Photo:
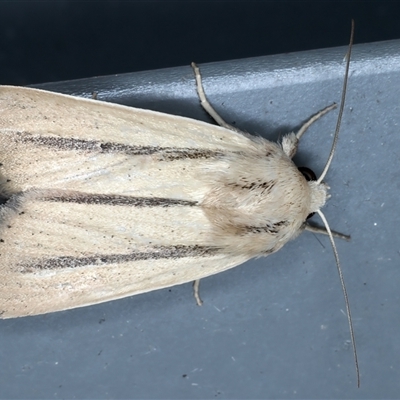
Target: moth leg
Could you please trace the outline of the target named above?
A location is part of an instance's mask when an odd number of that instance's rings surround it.
[[[315,114],[301,126],[297,133],[292,132],[286,135],[282,139],[282,147],[285,154],[292,158],[296,153],[298,147],[299,141],[302,136],[311,125],[324,115],[338,106],[334,103],[321,110]]]
[[[205,94],[205,93],[199,68],[193,61],[191,64],[195,74],[196,84],[198,95],[201,105],[206,112],[217,122],[217,124],[227,129],[242,133],[244,133],[233,126],[227,123],[217,112],[212,106],[209,102]]]
[[[328,235],[327,230],[326,231],[325,227],[321,227],[308,224],[310,223],[305,223],[304,228],[306,230],[315,233],[319,234],[323,234]],[[335,231],[331,231],[333,237],[334,237],[348,241],[352,238],[351,237],[350,235],[346,235]]]
[[[193,281],[193,285],[194,295],[195,299],[198,306],[202,306],[203,302],[200,297],[199,291],[200,279]]]

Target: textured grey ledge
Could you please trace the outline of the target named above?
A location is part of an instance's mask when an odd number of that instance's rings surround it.
[[[191,398],[395,398],[400,392],[399,376],[400,320],[399,306],[400,258],[399,211],[400,185],[400,40],[354,46],[346,106],[337,153],[327,178],[332,196],[324,210],[332,228],[353,235],[350,243],[337,241],[352,308],[361,372],[361,389],[356,388],[355,375],[343,300],[332,252],[327,238],[305,233],[272,256],[253,261],[202,282],[203,308],[195,307],[190,284],[101,305],[38,317],[1,321],[1,356],[8,364],[0,383],[2,397],[16,396],[16,387],[20,397],[31,397],[35,386],[37,397]],[[225,119],[243,129],[275,140],[279,135],[300,126],[301,122],[326,105],[340,100],[346,47],[201,65],[205,88],[212,103]],[[99,99],[210,121],[198,104],[191,67],[185,67],[38,85],[42,88],[89,97],[96,91]],[[328,154],[337,114],[332,112],[310,128],[300,146],[298,160],[320,174]]]

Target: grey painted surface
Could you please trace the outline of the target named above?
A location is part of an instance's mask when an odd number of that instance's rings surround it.
[[[343,398],[396,398],[400,392],[399,375],[400,319],[399,315],[400,245],[398,222],[400,135],[400,40],[354,46],[347,100],[337,152],[326,180],[330,186],[332,197],[323,210],[332,228],[352,235],[351,242],[336,241],[349,294],[358,346],[362,388],[356,389],[355,373],[342,294],[328,238],[305,233],[269,257],[251,261],[229,271],[205,279],[200,287],[205,306],[196,307],[189,284],[95,306],[41,316],[0,321],[1,398]],[[330,103],[339,101],[344,70],[343,58],[346,47],[201,65],[205,88],[211,102],[226,120],[245,130],[275,140],[281,134],[297,128],[312,114]],[[192,71],[189,67],[170,69],[52,84],[46,88],[90,96],[95,91],[100,98],[210,121],[198,104]],[[327,158],[338,112],[331,112],[309,129],[299,147],[298,164],[310,166],[319,176]]]

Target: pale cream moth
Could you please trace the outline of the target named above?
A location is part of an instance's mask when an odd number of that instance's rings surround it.
[[[330,106],[316,114],[296,133],[287,134],[279,144],[241,132],[227,124],[215,113],[206,100],[198,71],[194,65],[199,95],[203,106],[221,126],[216,126],[186,118],[27,88],[0,86],[0,108],[1,194],[7,200],[0,210],[1,226],[1,259],[0,308],[1,318],[26,316],[80,307],[200,279],[236,266],[251,258],[271,254],[308,227],[305,222],[309,214],[317,212],[327,224],[320,211],[328,197],[328,187],[322,182],[332,159],[333,151],[319,180],[307,180],[291,159],[296,152],[299,139],[311,123],[334,107]],[[354,344],[352,324],[350,320],[351,335]],[[343,98],[338,125],[343,111]]]

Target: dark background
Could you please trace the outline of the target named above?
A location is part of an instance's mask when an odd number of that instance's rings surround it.
[[[396,1],[321,1],[136,1],[130,2],[108,1],[94,1],[0,2],[0,80],[2,84],[15,84],[22,85],[176,66],[189,64],[192,60],[201,63],[345,45],[348,41],[351,17],[356,21],[356,44],[400,38],[400,3]]]

